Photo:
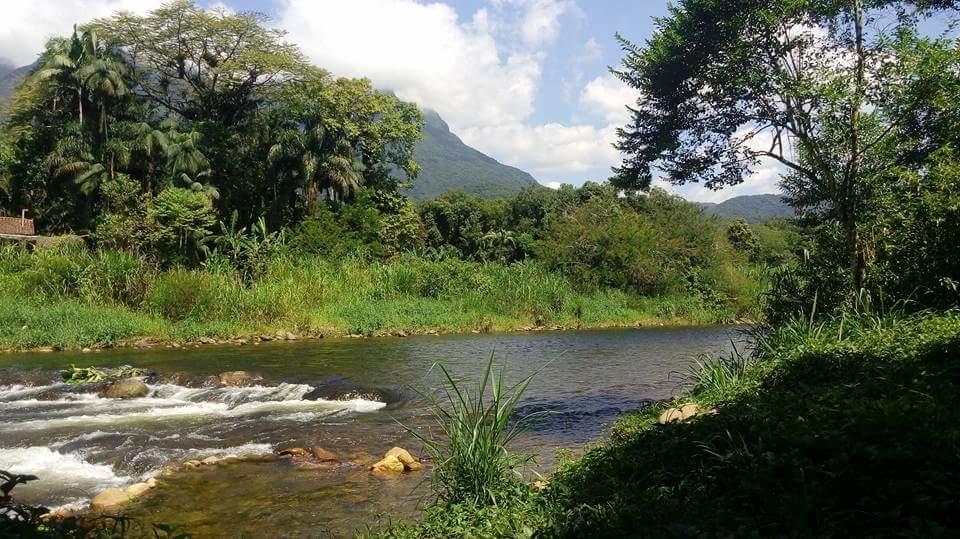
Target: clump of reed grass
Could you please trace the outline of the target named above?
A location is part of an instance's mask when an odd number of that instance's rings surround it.
[[[452,376],[442,364],[434,364],[444,376],[443,398],[438,398],[430,392],[418,391],[428,402],[432,413],[442,433],[438,438],[430,438],[410,429],[434,461],[433,483],[439,498],[446,503],[468,503],[482,506],[497,505],[499,499],[520,482],[519,469],[532,458],[511,452],[508,447],[514,439],[530,427],[531,423],[546,412],[537,412],[515,419],[515,412],[536,371],[508,388],[505,382],[505,364],[495,371],[493,353],[491,353],[480,382],[474,391],[469,390]]]
[[[738,388],[745,377],[750,359],[734,346],[733,350],[726,355],[712,357],[704,355],[694,361],[687,374],[688,381],[693,382],[693,393],[709,393],[716,396],[726,395]]]

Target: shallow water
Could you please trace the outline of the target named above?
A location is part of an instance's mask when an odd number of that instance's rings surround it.
[[[207,346],[197,349],[116,350],[92,353],[24,354],[0,356],[0,469],[40,476],[40,480],[16,489],[19,501],[57,505],[82,503],[107,486],[122,486],[157,474],[165,464],[196,458],[261,453],[280,448],[320,446],[338,453],[344,461],[372,459],[396,444],[416,451],[418,447],[400,424],[428,432],[433,428],[425,404],[411,388],[437,388],[440,374],[430,366],[439,361],[456,377],[472,384],[479,377],[490,353],[495,351],[497,364],[506,359],[508,378],[514,381],[545,365],[526,393],[521,413],[544,410],[553,412],[517,441],[517,449],[536,455],[535,471],[550,473],[559,448],[578,450],[603,435],[603,427],[622,414],[681,390],[681,374],[699,354],[728,350],[739,334],[732,328],[670,328],[460,336],[304,341],[242,346]],[[179,524],[196,536],[296,537],[305,536],[341,536],[392,520],[417,516],[419,503],[429,494],[428,472],[390,481],[377,478],[359,466],[347,464],[333,469],[305,470],[287,461],[238,463],[181,473],[166,481],[128,511],[141,521]],[[131,365],[154,371],[147,398],[125,400],[99,398],[91,389],[60,384],[58,370],[71,364],[104,366]],[[209,376],[236,370],[251,371],[265,378],[255,387],[229,388],[210,386]]]

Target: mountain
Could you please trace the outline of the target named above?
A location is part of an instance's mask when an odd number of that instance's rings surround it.
[[[413,187],[403,190],[415,200],[429,199],[451,190],[458,189],[485,198],[500,198],[509,196],[527,187],[541,186],[531,175],[517,168],[505,165],[463,143],[460,138],[453,134],[446,123],[437,112],[427,109],[423,111],[425,119],[424,136],[415,149],[415,158],[421,166],[421,173],[413,182]],[[33,65],[17,68],[0,62],[0,101],[4,101],[11,95],[18,80],[32,69]]]
[[[415,149],[414,155],[421,168],[421,173],[413,182],[413,187],[404,191],[416,200],[430,199],[448,191],[456,189],[488,199],[506,197],[514,194],[525,188],[540,185],[530,174],[514,167],[505,165],[467,145],[458,137],[450,131],[449,127],[436,111],[425,109],[423,113],[425,119],[424,138]]]
[[[4,102],[11,96],[16,85],[22,77],[26,75],[34,68],[34,64],[18,67],[11,64],[0,61],[0,103]]]
[[[782,201],[781,195],[773,194],[760,194],[758,195],[747,195],[734,197],[720,203],[698,203],[708,215],[715,215],[723,219],[743,218],[750,223],[758,223],[777,218],[794,217],[794,209]]]

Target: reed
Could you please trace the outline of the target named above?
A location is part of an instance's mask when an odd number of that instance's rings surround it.
[[[428,402],[442,436],[427,437],[412,429],[408,429],[422,444],[434,461],[433,484],[440,499],[448,503],[468,503],[481,506],[498,504],[498,500],[515,486],[520,478],[518,470],[531,459],[510,451],[509,446],[514,439],[526,430],[543,412],[536,412],[515,419],[516,409],[536,372],[508,387],[505,381],[505,364],[495,371],[492,352],[476,390],[471,391],[452,376],[442,364],[434,364],[442,372],[445,385],[440,399],[429,391],[418,391]]]

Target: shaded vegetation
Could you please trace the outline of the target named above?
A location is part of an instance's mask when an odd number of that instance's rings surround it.
[[[821,323],[798,320],[760,336],[749,365],[738,357],[704,365],[705,371],[692,376],[693,390],[676,401],[662,403],[616,422],[610,442],[588,451],[583,458],[560,468],[544,493],[526,492],[500,507],[480,510],[468,504],[452,504],[431,512],[418,528],[391,530],[386,534],[440,536],[447,526],[480,536],[530,535],[559,536],[698,536],[781,535],[822,536],[876,535],[951,536],[959,526],[953,486],[958,479],[957,453],[960,448],[960,426],[951,410],[957,405],[960,346],[960,314],[952,312],[941,315],[849,315]],[[718,410],[715,415],[701,415],[685,422],[660,425],[657,417],[670,406],[687,401]]]

